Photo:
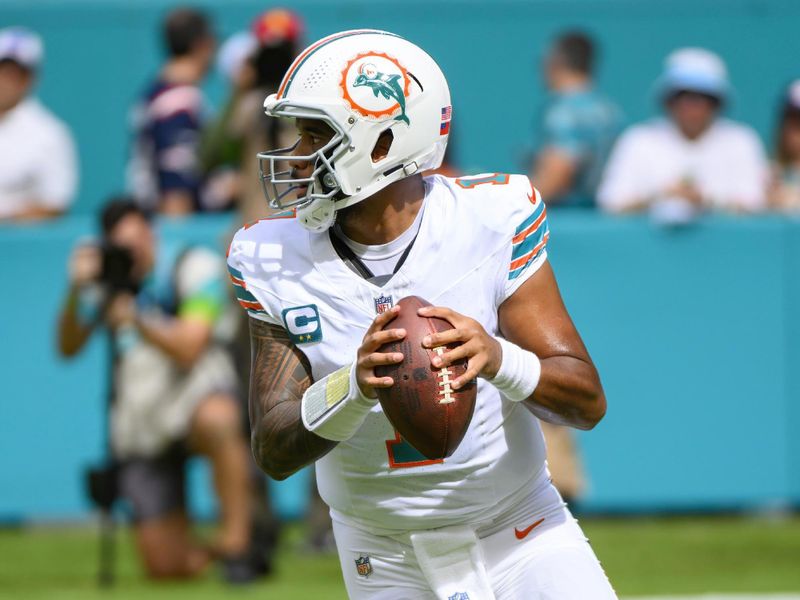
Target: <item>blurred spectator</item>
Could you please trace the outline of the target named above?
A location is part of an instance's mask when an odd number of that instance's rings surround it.
[[[153,578],[181,578],[199,575],[213,557],[221,558],[225,576],[234,583],[251,579],[264,570],[263,560],[250,549],[251,523],[250,454],[235,396],[236,377],[230,357],[219,340],[222,311],[225,305],[224,262],[221,256],[204,248],[158,242],[146,216],[132,199],[118,199],[108,204],[101,215],[102,243],[77,245],[70,260],[70,288],[60,317],[58,346],[65,357],[79,354],[94,331],[102,327],[109,335],[112,358],[111,446],[119,466],[117,482],[121,496],[130,503],[137,544],[147,572]],[[210,461],[216,494],[221,508],[221,527],[216,544],[209,549],[192,542],[185,502],[185,465],[189,454],[200,454]]]
[[[595,47],[591,38],[581,32],[569,32],[561,35],[555,40],[545,60],[544,71],[551,98],[544,112],[541,127],[541,143],[533,165],[532,179],[549,206],[592,206],[603,166],[613,142],[621,127],[621,113],[615,105],[594,88],[593,73],[595,62]]]
[[[230,97],[217,119],[204,131],[201,157],[204,171],[220,194],[226,193],[235,198],[243,222],[252,222],[272,212],[264,198],[256,156],[260,151],[293,145],[298,135],[293,124],[267,118],[263,110],[263,102],[267,95],[276,91],[284,74],[297,54],[304,26],[301,18],[296,13],[283,9],[273,9],[261,14],[253,21],[250,30],[236,33],[224,42],[218,54],[217,66],[231,87]],[[311,504],[307,521],[309,533],[308,550],[316,552],[330,551],[334,548],[329,510],[317,493],[315,480],[312,476]],[[248,386],[250,379],[250,344],[248,319],[245,312],[236,310],[241,317],[235,341],[234,352],[241,385]],[[274,538],[279,528],[270,514],[269,498],[262,485],[255,488],[259,494],[256,516],[267,522],[262,529],[268,538]],[[266,520],[259,514],[259,508],[266,508]],[[235,174],[235,178],[221,177],[220,173]]]
[[[133,120],[135,135],[134,147],[128,169],[129,186],[137,200],[143,208],[173,215],[183,215],[191,212],[216,208],[206,203],[202,191],[202,179],[198,157],[201,128],[204,122],[205,102],[200,86],[208,71],[214,56],[215,39],[210,22],[203,13],[191,8],[178,8],[169,13],[164,21],[163,33],[168,59],[157,78],[149,87],[134,111]]]
[[[730,90],[726,67],[716,54],[702,48],[685,48],[674,51],[667,57],[663,74],[657,83],[657,95],[668,116],[629,128],[619,139],[609,160],[598,194],[598,203],[608,212],[632,212],[649,208],[666,220],[683,220],[704,209],[750,212],[761,210],[765,205],[767,165],[761,142],[752,128],[718,116],[729,98]]]
[[[243,165],[243,142],[244,132],[234,132],[231,123],[243,96],[251,86],[254,78],[253,59],[258,46],[257,38],[249,31],[241,31],[232,35],[221,45],[217,57],[217,67],[231,90],[230,95],[219,115],[204,128],[200,152],[201,168],[208,182],[208,191],[214,196],[221,199],[220,204],[238,206],[241,193],[242,179],[240,171]]]
[[[29,220],[50,218],[60,215],[67,209],[75,194],[78,178],[75,145],[68,128],[32,96],[31,91],[43,59],[43,45],[39,35],[22,28],[7,28],[0,31],[0,165],[0,220]]]
[[[769,200],[772,207],[782,211],[793,212],[800,212],[800,80],[796,80],[788,87],[782,103],[776,137],[776,148],[773,169],[773,178],[771,183]]]
[[[297,135],[293,125],[283,120],[267,118],[263,110],[264,98],[276,91],[284,75],[299,52],[304,26],[300,15],[285,9],[274,9],[261,14],[254,20],[249,33],[256,45],[248,59],[242,62],[232,61],[232,94],[220,117],[204,135],[204,169],[208,172],[238,157],[240,172],[238,191],[239,210],[245,223],[267,216],[271,211],[264,199],[256,154],[264,150],[290,146],[295,143]]]

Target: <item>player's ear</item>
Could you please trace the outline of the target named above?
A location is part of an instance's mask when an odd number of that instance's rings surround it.
[[[391,129],[387,129],[381,133],[372,151],[371,156],[373,162],[377,162],[387,157],[394,139],[393,133]]]

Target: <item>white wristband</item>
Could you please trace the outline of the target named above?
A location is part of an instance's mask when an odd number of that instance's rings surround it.
[[[526,350],[500,337],[495,337],[502,349],[502,356],[500,369],[494,378],[487,380],[493,385],[508,399],[515,402],[519,402],[529,398],[538,385],[541,373],[541,364],[539,358],[532,352]]]
[[[377,398],[371,399],[365,396],[358,386],[355,374],[355,364],[351,364],[334,372],[311,385],[302,396],[301,411],[302,422],[306,429],[325,439],[340,442],[351,438],[362,425],[368,413],[378,402]]]

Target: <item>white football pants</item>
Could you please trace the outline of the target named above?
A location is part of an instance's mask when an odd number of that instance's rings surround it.
[[[544,520],[537,525],[538,519],[506,527],[480,539],[479,546],[485,568],[481,568],[494,597],[478,598],[461,589],[457,580],[446,588],[437,586],[440,591],[437,597],[422,571],[412,545],[401,538],[374,535],[334,519],[334,531],[344,578],[349,596],[352,600],[616,600],[616,595],[581,529],[566,507],[560,506],[544,515]]]

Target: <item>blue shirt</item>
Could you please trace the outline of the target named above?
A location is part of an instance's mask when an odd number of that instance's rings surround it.
[[[200,132],[204,119],[205,106],[201,91],[197,86],[171,84],[159,79],[150,86],[134,110],[133,118],[135,141],[128,169],[129,187],[141,205],[149,209],[157,209],[161,195],[165,192],[175,190],[186,192],[192,197],[196,208],[200,209],[200,189],[202,181],[198,157]]]
[[[555,94],[544,109],[539,150],[552,149],[568,156],[575,162],[576,169],[571,188],[560,198],[559,205],[568,206],[593,206],[595,194],[605,162],[615,139],[621,130],[622,122],[621,110],[603,95],[591,88]]]

